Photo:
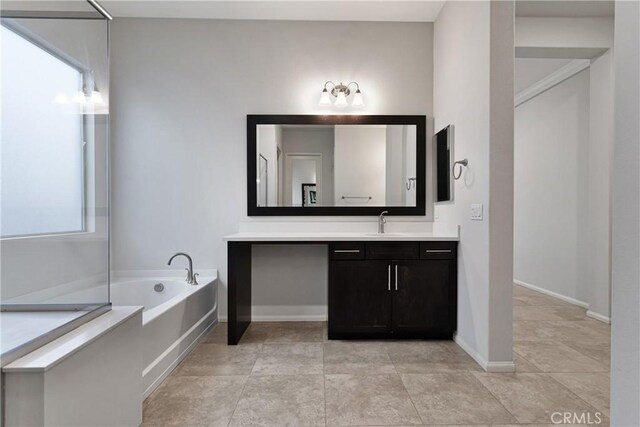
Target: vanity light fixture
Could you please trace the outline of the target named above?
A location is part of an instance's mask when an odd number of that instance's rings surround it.
[[[319,104],[322,107],[329,107],[333,104],[337,107],[345,107],[349,105],[347,98],[351,93],[350,87],[354,84],[356,89],[351,102],[351,107],[364,107],[363,97],[357,82],[351,82],[346,85],[342,83],[336,84],[331,81],[327,81],[324,85],[323,91],[322,91]],[[335,98],[335,102],[332,103],[331,95]],[[332,87],[331,91],[327,90],[330,84]]]

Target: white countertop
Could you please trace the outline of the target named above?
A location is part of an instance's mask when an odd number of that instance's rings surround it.
[[[297,242],[314,241],[318,242],[347,241],[459,241],[458,233],[448,232],[391,232],[383,234],[358,232],[256,232],[251,232],[241,232],[223,237],[223,241],[278,242]]]

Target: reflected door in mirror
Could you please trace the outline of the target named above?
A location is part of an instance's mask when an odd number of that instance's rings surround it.
[[[257,184],[258,206],[308,207],[319,206],[416,206],[416,125],[259,125],[258,129],[257,154],[258,175]],[[306,202],[301,184],[315,184],[315,203]],[[268,165],[274,165],[276,170],[270,172]],[[284,176],[284,181],[279,182],[275,177]],[[285,162],[278,161],[279,156],[284,156]]]

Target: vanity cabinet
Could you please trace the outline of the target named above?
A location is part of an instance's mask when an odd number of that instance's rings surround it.
[[[329,245],[329,312],[328,331],[330,339],[369,338],[433,338],[450,339],[456,329],[457,279],[456,242],[377,242],[342,242]]]

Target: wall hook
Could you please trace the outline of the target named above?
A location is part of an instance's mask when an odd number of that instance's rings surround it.
[[[454,180],[458,180],[462,175],[462,173],[463,167],[467,167],[468,165],[468,161],[465,157],[465,159],[458,161],[454,162],[452,170]],[[459,172],[460,173],[456,174],[455,166],[459,164],[460,166]]]

